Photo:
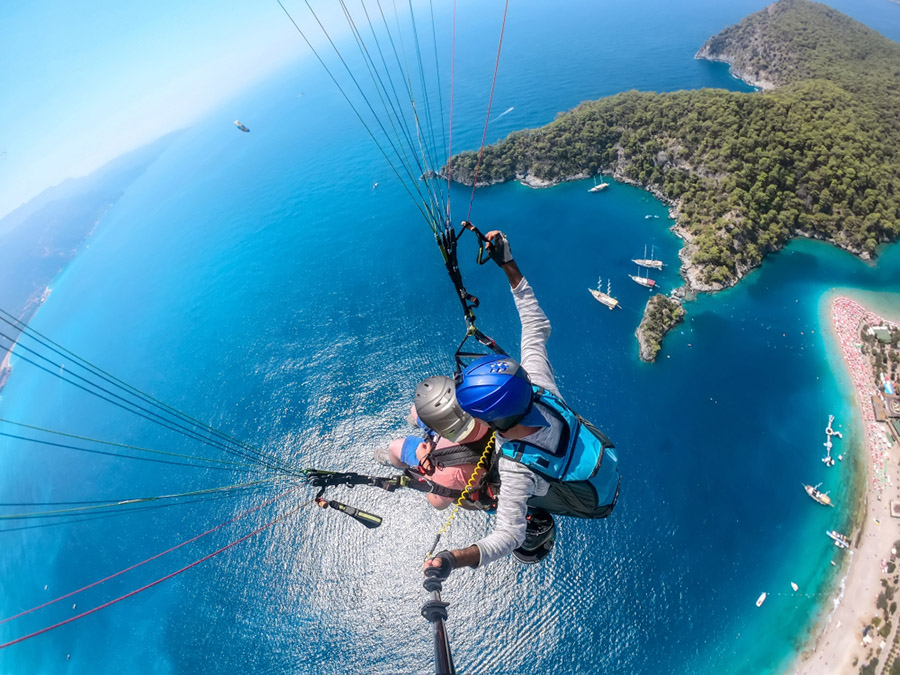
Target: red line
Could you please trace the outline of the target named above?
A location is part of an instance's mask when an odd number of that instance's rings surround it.
[[[0,644],[0,650],[40,635],[101,610],[155,586],[183,572],[196,566],[255,535],[293,514],[300,509],[302,505],[271,521],[242,537],[182,568],[163,577],[130,592],[70,618],[8,642]]]
[[[77,594],[139,567],[218,530],[280,499],[296,488],[291,489],[237,516],[232,519],[151,557],[104,578],[39,605],[4,619],[0,620],[1,624],[31,613]]]
[[[490,116],[500,57],[509,1],[510,0],[506,0],[497,53],[486,118],[481,145],[478,155],[478,159],[475,172],[469,206],[466,221],[470,220],[472,207],[474,199],[477,180],[482,160],[483,153]]]

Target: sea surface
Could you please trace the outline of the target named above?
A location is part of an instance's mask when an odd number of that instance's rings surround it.
[[[873,265],[820,242],[796,241],[733,289],[689,303],[686,322],[668,337],[656,365],[639,362],[634,334],[648,294],[626,277],[647,245],[668,265],[656,277],[664,293],[679,285],[676,239],[665,206],[641,189],[619,184],[595,195],[586,180],[540,191],[510,183],[476,191],[471,218],[483,230],[503,228],[554,329],[548,348],[565,398],[615,439],[623,477],[620,503],[605,521],[560,520],[557,547],[541,565],[525,567],[511,560],[454,574],[445,585],[451,643],[460,672],[774,673],[783,670],[806,641],[844,562],[823,531],[851,526],[853,485],[862,460],[852,393],[828,337],[827,300],[838,292],[873,293],[882,307],[898,308],[900,247],[886,247]],[[452,369],[452,355],[465,325],[430,231],[342,98],[314,63],[306,58],[245,92],[182,134],[102,219],[90,244],[60,276],[31,326],[138,388],[297,466],[383,473],[371,458],[373,449],[408,431],[404,420],[417,381]],[[308,507],[163,584],[0,653],[0,673],[427,672],[432,669],[431,627],[421,618],[421,561],[447,514],[433,511],[417,493],[335,488],[328,496],[384,516],[382,527],[369,531],[344,515]],[[564,5],[517,1],[510,10],[494,104],[488,140],[549,121],[578,102],[630,89],[666,91],[711,86],[749,92],[724,66],[691,59],[704,39],[766,3],[701,1],[618,4],[583,1]],[[137,563],[264,502],[262,494],[245,494],[75,523],[13,530],[54,520],[0,522],[1,619]],[[240,483],[250,474],[129,460],[0,438],[3,503],[123,500]],[[92,438],[210,457],[224,456],[57,379],[70,367],[38,371],[18,355],[0,401],[0,417]],[[88,591],[0,626],[0,643],[41,629],[152,582],[223,547],[314,496],[306,487],[205,537]],[[454,150],[478,148],[501,18],[499,3],[459,3]],[[462,240],[465,284],[481,299],[477,325],[516,355],[519,325],[505,279],[494,266],[476,267],[474,242]],[[898,39],[900,8],[884,0],[833,4]],[[446,546],[466,546],[490,528],[487,516],[462,512],[443,539]],[[835,414],[843,460],[830,470],[820,463],[828,414]],[[602,275],[623,307],[611,313],[586,292]],[[801,483],[822,484],[838,507],[825,510],[807,498]],[[454,220],[465,217],[470,190],[453,187]],[[231,126],[237,116],[252,129],[244,135]]]

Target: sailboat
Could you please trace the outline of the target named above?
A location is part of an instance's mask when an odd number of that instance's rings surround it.
[[[646,244],[645,247],[644,258],[640,259],[633,259],[633,262],[642,267],[652,269],[662,269],[663,265],[663,262],[654,258],[654,247],[651,247],[651,253],[650,258],[647,258]]]
[[[592,192],[600,192],[608,188],[610,184],[603,182],[597,184],[595,177],[594,180],[594,186],[587,191]]]
[[[619,301],[611,296],[611,281],[608,280],[606,293],[602,292],[602,278],[598,278],[598,282],[597,289],[587,289],[597,301],[606,306],[611,310],[619,306]]]
[[[654,288],[656,285],[656,281],[652,279],[647,276],[640,276],[640,270],[638,275],[633,275],[629,274],[628,276],[636,283],[650,289]]]
[[[827,492],[824,493],[819,491],[818,487],[822,484],[820,483],[815,486],[804,484],[805,490],[810,497],[820,504],[828,506],[834,506]]]

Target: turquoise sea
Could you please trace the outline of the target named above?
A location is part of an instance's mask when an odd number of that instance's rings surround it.
[[[900,290],[900,246],[886,247],[873,266],[819,242],[796,241],[733,289],[689,303],[687,321],[668,338],[656,365],[640,363],[634,334],[648,293],[628,280],[632,259],[651,244],[668,267],[657,277],[664,292],[679,285],[676,239],[664,206],[641,189],[618,184],[597,196],[582,181],[540,191],[509,183],[477,191],[471,219],[483,229],[503,228],[554,329],[549,348],[562,392],[573,406],[608,432],[619,448],[623,492],[614,516],[603,522],[560,521],[558,545],[544,564],[527,568],[510,561],[454,574],[445,585],[451,642],[460,672],[775,673],[783,670],[803,645],[839,576],[841,558],[823,530],[850,527],[854,472],[861,462],[852,394],[828,340],[826,300],[839,289],[878,293],[877,303],[896,312]],[[371,451],[401,433],[415,384],[427,375],[452,371],[452,355],[465,326],[431,234],[343,100],[308,58],[257,84],[179,136],[101,221],[89,245],[57,280],[31,325],[104,369],[202,420],[278,455],[295,466],[378,472]],[[0,651],[0,673],[427,672],[432,669],[431,629],[422,617],[421,559],[447,515],[429,509],[419,495],[339,488],[330,496],[384,516],[382,528],[368,531],[347,517],[310,507],[174,579],[42,636]],[[537,2],[515,3],[510,12],[493,111],[513,110],[490,125],[489,142],[519,128],[541,125],[581,101],[629,89],[671,90],[711,86],[750,91],[722,66],[691,59],[706,37],[763,6],[764,2],[650,1],[625,6],[579,0],[557,10]],[[2,532],[0,618],[5,618],[147,558],[265,501],[258,493],[69,524]],[[135,498],[237,483],[247,474],[125,460],[0,438],[0,484],[4,502],[54,502]],[[94,438],[208,456],[217,452],[89,396],[18,359],[0,402],[0,417]],[[216,550],[314,495],[305,487],[287,499],[118,578],[31,615],[0,624],[0,643],[52,624],[158,579]],[[459,69],[454,149],[478,148],[502,7],[467,2],[457,38]],[[478,326],[517,354],[518,323],[504,278],[493,266],[476,267],[472,241],[462,243],[466,285],[481,298]],[[895,39],[900,38],[900,8],[884,0],[832,3]],[[490,527],[485,515],[463,513],[445,537],[447,545],[467,545]],[[829,412],[844,435],[845,461],[827,470],[819,460]],[[610,313],[585,292],[603,275],[624,307]],[[807,498],[800,484],[821,482],[839,508],[823,510]],[[462,219],[470,191],[454,186],[455,220]],[[234,131],[236,116],[252,127],[249,135]],[[770,596],[761,609],[753,603],[763,590]]]

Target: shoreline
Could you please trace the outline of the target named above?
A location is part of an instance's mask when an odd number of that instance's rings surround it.
[[[6,349],[0,362],[0,394],[8,382],[11,376],[13,369],[11,365],[11,359],[15,348],[21,336],[23,328],[14,325],[5,319],[2,320],[9,325],[9,328],[14,334],[12,342]],[[32,297],[26,305],[24,310],[15,320],[22,326],[27,327],[29,322],[50,296],[51,292],[51,288],[47,284],[37,298]]]
[[[843,673],[857,672],[872,656],[878,657],[880,668],[898,634],[895,627],[885,638],[873,631],[863,642],[863,631],[880,612],[876,605],[878,594],[883,590],[882,580],[890,574],[883,573],[883,566],[891,554],[891,548],[900,535],[890,512],[890,501],[900,499],[900,485],[891,482],[890,467],[897,460],[888,453],[896,447],[892,440],[884,438],[884,423],[876,421],[872,396],[879,390],[872,378],[869,358],[858,349],[860,327],[864,323],[897,327],[896,323],[876,314],[855,300],[841,295],[830,300],[828,312],[832,338],[840,355],[844,370],[851,382],[864,442],[857,449],[864,450],[860,476],[863,489],[856,494],[852,514],[852,530],[848,533],[852,544],[847,560],[821,608],[820,614],[804,649],[798,653],[788,671],[797,675],[817,675],[824,672]]]
[[[682,285],[672,290],[675,297],[690,301],[700,293],[716,293],[737,286],[750,272],[761,267],[768,256],[782,250],[794,239],[803,238],[826,242],[855,256],[865,262],[874,263],[876,256],[842,242],[797,228],[791,231],[788,240],[781,245],[769,249],[757,265],[737,267],[735,279],[723,283],[706,281],[702,278],[708,267],[691,259],[697,247],[693,244],[694,236],[678,220],[682,204],[681,199],[672,199],[663,193],[661,185],[654,183],[645,183],[626,176],[621,158],[610,165],[602,167],[595,174],[585,171],[551,180],[533,176],[527,171],[517,171],[513,177],[477,183],[475,187],[488,187],[494,184],[513,181],[532,189],[544,189],[568,182],[573,182],[590,178],[608,176],[617,182],[637,187],[648,192],[669,208],[669,218],[673,221],[669,228],[684,243],[678,253]],[[694,59],[727,64],[731,76],[756,90],[747,95],[760,95],[778,89],[782,85],[763,79],[757,79],[735,65],[733,57],[726,55],[711,55],[708,39],[694,55]],[[459,182],[463,185],[472,186],[465,182]],[[891,0],[899,4],[900,0]]]
[[[12,372],[11,360],[13,351],[17,344],[20,334],[17,334],[12,342],[6,350],[5,353],[0,361],[0,395],[2,395],[2,391],[11,376]]]
[[[873,256],[864,251],[857,249],[831,238],[817,236],[813,233],[798,229],[791,231],[790,236],[784,244],[768,251],[759,264],[752,266],[740,266],[736,268],[736,278],[726,283],[705,281],[701,278],[708,266],[691,260],[696,247],[693,243],[695,236],[680,223],[678,218],[682,204],[680,199],[674,200],[666,196],[658,184],[641,182],[626,176],[620,166],[603,167],[594,177],[611,177],[615,182],[639,188],[649,193],[667,207],[671,223],[668,228],[683,242],[678,254],[679,272],[683,283],[672,291],[677,297],[690,301],[701,293],[716,293],[738,286],[750,272],[762,267],[767,257],[781,251],[795,239],[806,239],[825,242],[869,264],[876,264],[878,255]],[[586,180],[592,176],[584,172],[552,180],[537,178],[528,173],[517,173],[513,178],[480,183],[476,187],[489,187],[495,184],[514,181],[531,189],[547,189],[566,183]],[[460,181],[460,185],[472,186]]]
[[[8,381],[12,371],[10,364],[12,350],[17,343],[13,343],[9,348],[0,362],[0,394]]]

